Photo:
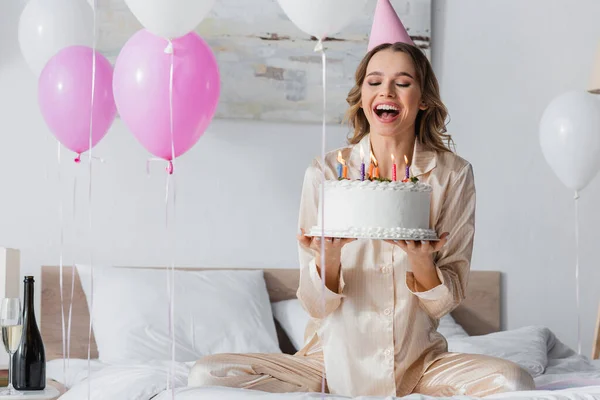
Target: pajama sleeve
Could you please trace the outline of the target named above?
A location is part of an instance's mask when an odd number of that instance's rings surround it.
[[[438,221],[435,227],[437,233],[449,232],[448,242],[435,256],[435,268],[441,284],[427,291],[419,291],[414,276],[411,271],[406,273],[406,285],[411,292],[418,297],[423,308],[433,319],[438,319],[452,311],[464,300],[470,268],[475,227],[475,202],[476,196],[472,166],[467,163],[454,178],[447,189]]]
[[[341,270],[339,285],[337,292],[332,291],[325,286],[317,269],[315,256],[312,250],[299,245],[300,279],[297,296],[303,307],[312,318],[323,318],[335,311],[340,304],[343,297],[344,282]],[[313,226],[317,224],[320,183],[322,179],[321,167],[315,159],[305,172],[300,204],[299,217],[299,227],[308,233]]]

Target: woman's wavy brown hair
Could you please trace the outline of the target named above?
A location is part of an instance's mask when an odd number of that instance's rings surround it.
[[[349,122],[354,131],[352,136],[348,140],[350,144],[357,144],[370,131],[370,127],[361,105],[361,88],[365,79],[368,65],[372,57],[379,51],[390,49],[396,52],[402,52],[408,54],[412,59],[416,73],[416,79],[421,88],[422,100],[428,107],[424,110],[420,110],[415,121],[415,133],[418,141],[428,149],[442,152],[451,150],[449,146],[453,146],[452,136],[446,133],[446,119],[448,115],[447,109],[440,98],[439,85],[430,63],[424,53],[418,48],[412,45],[399,42],[392,44],[381,44],[367,53],[360,63],[355,74],[355,85],[350,91],[347,97],[347,101],[350,107],[346,113],[345,120]]]

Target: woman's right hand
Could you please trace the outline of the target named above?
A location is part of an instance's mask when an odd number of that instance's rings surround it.
[[[325,237],[325,262],[326,286],[332,291],[337,292],[339,281],[339,274],[341,266],[341,249],[347,244],[356,240],[353,238],[337,238]],[[297,237],[300,244],[304,247],[313,251],[318,272],[321,274],[321,265],[323,260],[322,253],[323,248],[322,241],[320,236],[312,237],[306,236],[303,228]]]

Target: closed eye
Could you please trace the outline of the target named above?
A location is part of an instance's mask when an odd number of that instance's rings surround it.
[[[401,87],[405,88],[410,87],[411,84],[409,83],[403,84],[397,83],[399,84],[395,84],[399,87]],[[377,86],[381,84],[380,82],[368,82],[369,86]]]

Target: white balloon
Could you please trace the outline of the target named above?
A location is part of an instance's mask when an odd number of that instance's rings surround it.
[[[278,0],[281,7],[290,20],[300,29],[306,33],[320,39],[333,35],[339,32],[359,16],[365,12],[365,6],[369,0]]]
[[[124,0],[131,11],[142,25],[151,32],[158,36],[171,39],[183,36],[196,28],[213,7],[215,0]]]
[[[587,92],[579,91],[573,91],[561,95],[554,99],[547,107],[543,114],[540,124],[540,143],[544,157],[554,172],[564,185],[573,190],[578,191],[586,187],[597,174],[600,169],[600,98]]]
[[[86,0],[31,0],[25,7],[20,17],[18,32],[19,43],[23,56],[31,69],[38,77],[48,61],[63,48],[75,45],[93,46],[93,11],[89,4]]]

